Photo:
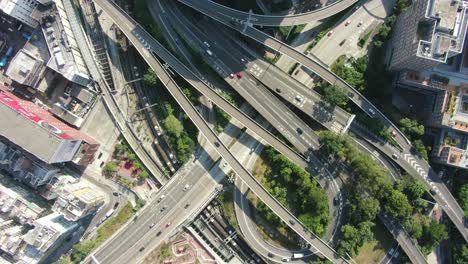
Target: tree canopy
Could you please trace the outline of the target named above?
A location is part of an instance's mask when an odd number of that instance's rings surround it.
[[[168,115],[164,121],[165,129],[166,127],[167,132],[171,134],[177,138],[180,137],[180,136],[184,130],[184,128],[180,121],[173,115],[171,114],[169,115]]]
[[[338,106],[342,107],[346,105],[349,99],[344,89],[340,87],[333,85],[324,88],[324,99],[329,103],[334,106]]]

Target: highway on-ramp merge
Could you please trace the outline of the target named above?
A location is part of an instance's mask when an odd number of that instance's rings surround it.
[[[205,9],[202,1],[190,1],[187,5],[204,14],[228,26],[261,43],[293,59],[314,72],[323,79],[329,83],[344,88],[348,93],[349,98],[352,101],[371,117],[380,119],[383,123],[396,132],[396,140],[402,149],[393,148],[390,144],[375,139],[375,135],[370,135],[364,138],[377,147],[385,154],[390,157],[395,157],[395,162],[411,175],[416,178],[423,180],[427,187],[435,193],[431,194],[437,202],[455,225],[467,242],[468,240],[468,230],[466,227],[466,221],[463,210],[451,193],[429,164],[418,155],[405,135],[376,107],[366,98],[351,86],[325,66],[307,56],[284,43],[251,26],[251,24],[242,24],[221,13],[213,12],[213,10]],[[178,0],[185,3],[187,0]]]
[[[171,78],[163,66],[145,46],[137,36],[143,29],[114,2],[103,0],[94,1],[108,14],[149,64],[151,68],[157,72],[159,78],[165,85],[187,115],[212,146],[214,146],[219,154],[243,180],[250,188],[270,209],[299,235],[328,259],[336,263],[348,263],[348,261],[342,257],[328,245],[317,236],[311,232],[293,215],[283,206],[260,184],[255,179],[230,152],[226,146],[222,143],[214,132],[210,128],[188,99],[177,85]]]

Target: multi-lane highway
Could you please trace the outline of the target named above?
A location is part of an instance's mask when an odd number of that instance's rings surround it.
[[[366,137],[369,141],[383,151],[382,152],[391,157],[396,155],[395,162],[399,164],[402,168],[415,178],[423,180],[428,188],[434,192],[433,197],[441,206],[463,236],[468,242],[468,230],[465,225],[465,219],[463,210],[434,170],[430,167],[428,163],[419,156],[403,133],[381,112],[368,100],[355,89],[340,78],[329,69],[298,51],[293,48],[246,24],[242,23],[223,13],[213,12],[213,10],[206,8],[204,1],[194,1],[178,0],[185,4],[228,26],[237,30],[247,36],[271,48],[292,58],[301,64],[313,71],[323,79],[331,84],[344,88],[352,101],[371,117],[380,119],[383,123],[396,132],[395,139],[403,149],[401,151],[393,148],[389,144],[373,141]]]
[[[256,109],[267,109],[275,112],[279,118],[274,117],[268,112],[262,111],[259,113],[286,137],[296,134],[297,139],[291,141],[294,146],[301,152],[307,151],[310,145],[307,141],[312,142],[313,147],[317,148],[318,136],[312,132],[304,122],[296,116],[290,113],[290,109],[286,108],[284,104],[276,98],[263,87],[255,84],[255,80],[247,71],[243,71],[244,77],[241,79],[250,80],[240,85],[233,83],[231,79],[226,77],[226,81],[232,85]],[[225,71],[229,69],[223,67],[229,67],[233,69],[243,68],[250,63],[251,58],[241,56],[237,47],[232,46],[227,39],[204,34],[176,8],[173,2],[165,1],[157,1],[153,3],[152,7],[156,6],[160,10],[164,10],[173,26],[177,27],[179,35],[183,36],[193,49],[198,49],[202,55],[207,47],[205,39],[209,39],[209,43],[212,55],[205,55],[204,57],[215,70],[226,69],[221,72],[222,76],[226,76]],[[328,194],[331,213],[333,217],[326,238],[331,237],[340,226],[343,220],[342,208],[344,207],[344,199],[341,191],[343,183],[339,177],[330,173],[321,174],[320,171],[324,163],[312,155],[309,155],[312,165],[305,169],[311,170],[313,175],[317,177],[320,184]],[[277,82],[287,82],[288,77],[284,75],[277,76],[272,74],[270,77],[279,81]],[[293,128],[300,127],[304,132],[304,137],[298,134]],[[219,28],[212,28],[205,24],[207,31],[219,32]],[[292,126],[292,131],[283,128]],[[224,47],[222,50],[213,46],[220,46]],[[340,132],[344,125],[339,127],[337,132]],[[219,63],[221,60],[230,66]],[[332,203],[335,199],[339,203]],[[229,53],[225,52],[227,50],[231,51]],[[349,114],[345,116],[349,119]],[[348,122],[347,119],[343,122]]]
[[[183,110],[208,141],[231,167],[246,183],[255,194],[274,212],[297,233],[305,240],[324,255],[328,259],[337,263],[347,263],[348,261],[340,256],[330,247],[318,237],[312,233],[289,212],[266,190],[255,179],[236,159],[210,128],[174,81],[170,77],[161,64],[148,49],[151,48],[143,34],[147,33],[122,10],[115,3],[103,0],[99,0],[95,1],[113,20],[149,64],[151,68],[157,72],[160,80],[165,84],[171,94],[178,102]]]
[[[342,11],[359,1],[357,0],[341,0],[322,8],[312,11],[304,13],[284,16],[270,15],[260,15],[252,13],[239,11],[222,5],[210,0],[178,0],[178,1],[188,5],[195,2],[199,2],[208,12],[219,13],[226,17],[234,19],[237,21],[249,21],[252,25],[269,26],[288,26],[304,24],[314,21],[320,20],[329,17]]]
[[[132,36],[137,43],[137,49],[139,44],[139,50],[145,58],[145,59],[150,60],[152,59],[157,62],[158,61],[153,58],[151,53],[150,53],[146,51],[145,53],[145,48],[148,49],[153,49],[154,51],[156,45],[152,42],[150,40],[145,34],[146,34],[146,32],[142,32],[140,28],[135,24],[130,23],[129,32],[134,29],[137,31],[133,31],[134,36],[133,34]],[[213,137],[213,133],[207,137],[209,142],[213,144],[217,148],[221,155],[227,155],[228,157],[227,161],[230,164],[234,163],[234,168],[241,171],[242,172],[243,167],[239,165],[241,164],[236,163],[235,159],[233,160],[232,154],[230,157],[230,154],[227,149],[223,148],[225,147],[217,141],[216,136]],[[198,113],[195,111],[188,115],[193,119],[197,126],[202,126],[204,135],[206,133],[210,134],[211,130],[206,130],[206,128],[202,125],[207,125],[205,123],[201,122],[195,122],[194,118],[195,119],[199,120],[197,117]],[[422,167],[421,166],[416,160],[415,162],[411,162],[410,161],[411,165],[418,164],[417,168],[416,166],[412,168],[419,173],[421,173],[422,169],[417,169]],[[281,218],[287,222],[288,217],[290,213],[287,213],[282,216],[280,215]],[[167,79],[165,83],[174,86],[174,85],[170,79]],[[158,55],[162,57],[158,46],[157,53]],[[411,158],[410,156],[405,156],[405,160]],[[330,257],[330,255],[325,254],[322,250],[322,253],[328,257]],[[338,257],[333,255],[333,251],[327,251],[332,253],[333,257]],[[247,180],[246,183],[252,183]],[[339,260],[344,261],[341,259],[337,258],[337,260]],[[119,23],[121,27],[121,23],[119,19]],[[277,208],[281,209],[281,206],[277,207]],[[168,63],[172,66],[174,64]],[[301,158],[302,162],[304,162],[303,158],[302,160]],[[311,240],[309,239],[305,239],[309,241]],[[325,247],[326,250],[329,247]],[[218,143],[218,146],[215,144]],[[184,108],[183,106],[184,110],[187,110]],[[254,130],[256,133],[258,132]],[[137,36],[137,38],[134,37]],[[100,2],[102,1],[97,1]],[[393,154],[388,154],[391,155]],[[422,175],[424,178],[423,174]]]

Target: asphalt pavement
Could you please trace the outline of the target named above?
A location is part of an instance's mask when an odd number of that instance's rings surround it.
[[[304,24],[314,21],[320,20],[329,17],[342,11],[349,7],[359,0],[345,0],[337,1],[329,5],[319,9],[305,13],[282,16],[274,15],[262,15],[241,11],[227,7],[210,0],[177,0],[189,6],[196,2],[201,5],[210,12],[218,13],[229,18],[235,19],[236,21],[243,22],[247,21],[253,25],[266,26],[288,26]]]
[[[404,170],[414,177],[423,180],[430,190],[434,192],[433,196],[437,203],[441,204],[443,209],[465,239],[468,241],[468,230],[466,227],[466,221],[463,210],[434,170],[416,152],[410,142],[400,130],[381,112],[368,100],[355,89],[340,78],[325,66],[317,62],[291,47],[250,26],[242,24],[228,16],[222,13],[216,12],[205,7],[202,1],[191,2],[186,4],[226,25],[235,29],[247,36],[273,49],[290,57],[314,72],[327,82],[343,88],[347,91],[349,98],[359,107],[371,117],[380,119],[381,121],[396,133],[395,139],[402,148],[401,152],[385,142],[374,142],[368,137],[363,137],[380,149],[384,153],[390,157],[396,156],[395,160]],[[185,3],[185,0],[178,0]],[[372,135],[369,137],[376,137]]]

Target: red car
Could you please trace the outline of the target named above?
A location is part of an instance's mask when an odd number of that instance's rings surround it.
[[[243,77],[242,73],[238,72],[239,73],[236,73],[237,78],[241,79]]]
[[[166,225],[166,228],[168,228],[171,224],[169,221]]]

